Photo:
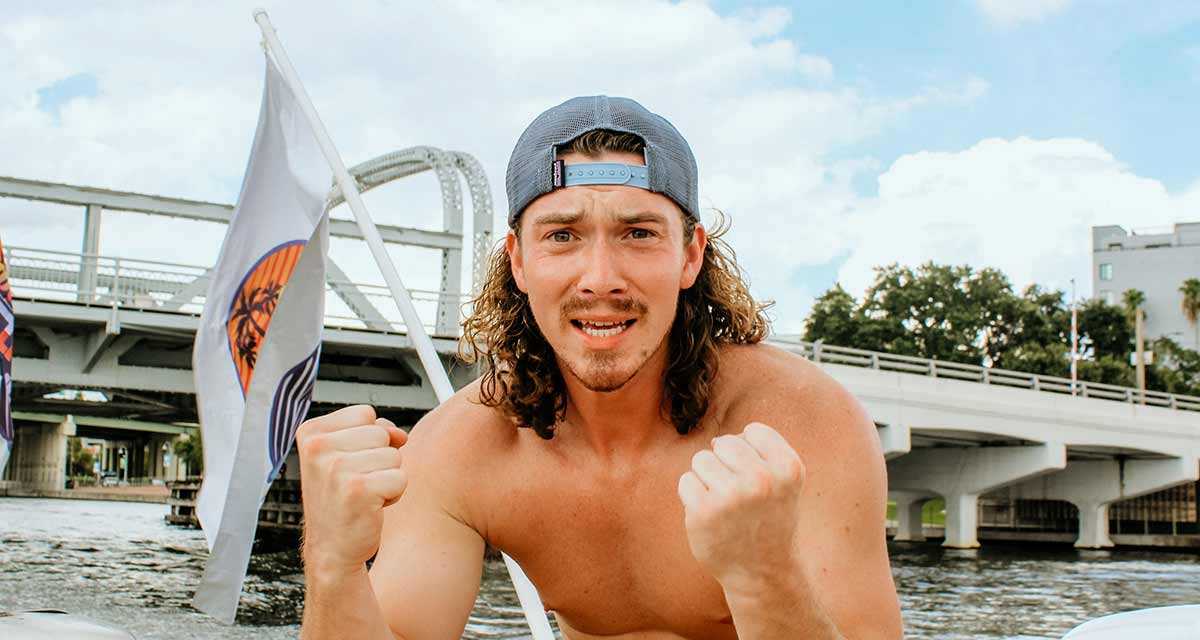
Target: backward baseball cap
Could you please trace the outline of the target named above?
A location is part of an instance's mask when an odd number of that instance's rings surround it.
[[[628,98],[598,95],[575,97],[545,111],[535,118],[518,139],[511,155],[506,174],[506,187],[509,209],[509,228],[515,228],[520,214],[536,198],[565,185],[556,171],[556,155],[559,147],[590,131],[601,129],[634,134],[644,141],[648,190],[668,196],[688,215],[699,221],[697,163],[688,143],[674,126],[663,117],[651,112],[637,102]],[[613,184],[611,181],[588,181],[594,183]]]

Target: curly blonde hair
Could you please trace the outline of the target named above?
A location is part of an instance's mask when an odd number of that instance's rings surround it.
[[[480,363],[483,368],[479,400],[486,406],[497,408],[519,426],[532,428],[541,438],[552,439],[557,424],[566,416],[567,392],[555,353],[537,326],[528,298],[516,285],[508,255],[502,245],[491,257],[486,277],[473,303],[473,312],[464,322],[459,354],[467,363]],[[724,215],[717,210],[717,226],[709,233],[702,264],[694,285],[679,292],[675,319],[668,338],[668,362],[664,377],[663,412],[681,435],[697,427],[709,408],[709,398],[718,368],[721,344],[754,344],[765,338],[770,328],[765,311],[771,304],[754,301],[731,248],[721,237],[729,229]],[[642,153],[643,141],[635,135],[596,129],[568,143],[566,150],[596,158],[603,150]],[[682,212],[685,243],[692,242],[697,221]]]

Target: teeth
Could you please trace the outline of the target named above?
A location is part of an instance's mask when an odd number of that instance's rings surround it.
[[[626,329],[625,323],[617,323],[581,322],[580,325],[583,331],[589,335],[597,337],[607,337],[617,335]]]

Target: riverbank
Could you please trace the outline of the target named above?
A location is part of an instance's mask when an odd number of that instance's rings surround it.
[[[169,496],[169,488],[161,485],[148,485],[100,487],[83,487],[72,489],[51,490],[47,489],[30,489],[0,482],[0,497],[69,499],[76,500],[95,500],[165,504]]]

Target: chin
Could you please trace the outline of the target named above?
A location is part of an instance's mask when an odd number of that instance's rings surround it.
[[[586,358],[587,362],[568,362],[567,368],[572,376],[576,378],[586,389],[595,392],[611,392],[619,390],[634,377],[641,367],[635,366],[623,365],[616,358],[601,356],[597,357]]]

